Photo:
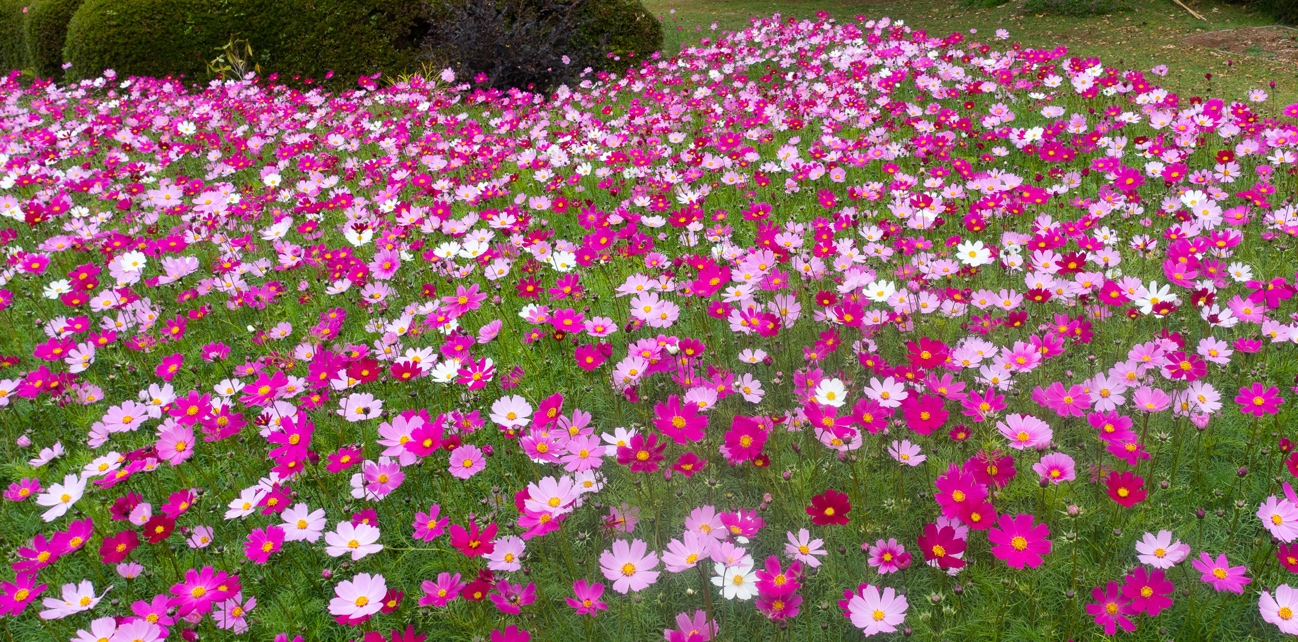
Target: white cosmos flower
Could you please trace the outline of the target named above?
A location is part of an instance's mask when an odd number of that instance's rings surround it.
[[[991,262],[991,253],[989,249],[985,247],[982,241],[964,241],[957,246],[957,257],[960,262],[966,266],[975,267],[987,264]]]
[[[1140,310],[1142,314],[1150,314],[1153,308],[1162,303],[1176,303],[1180,300],[1172,291],[1170,285],[1164,285],[1160,286],[1157,282],[1151,281],[1144,291],[1134,302]]]
[[[147,265],[147,257],[142,252],[136,251],[130,251],[121,255],[118,260],[122,269],[127,272],[140,272],[144,270]]]
[[[835,378],[821,380],[815,389],[815,399],[819,404],[832,406],[836,408],[840,407],[846,402],[847,394],[844,384],[839,380]]]
[[[711,578],[713,584],[721,588],[722,596],[730,601],[734,599],[747,600],[751,599],[758,594],[757,581],[751,556],[745,556],[736,566],[727,567],[721,563],[715,563],[714,569],[717,574]]]
[[[864,294],[871,301],[877,303],[881,303],[886,301],[896,293],[896,286],[890,281],[877,281],[866,287]]]

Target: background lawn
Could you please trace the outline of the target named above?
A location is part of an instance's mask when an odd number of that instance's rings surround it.
[[[1170,0],[1132,0],[1130,11],[1089,18],[1025,14],[1016,0],[994,8],[973,8],[958,0],[645,0],[643,4],[658,16],[665,27],[665,54],[675,54],[684,43],[698,39],[714,22],[721,30],[736,30],[748,26],[750,18],[779,12],[787,16],[812,17],[818,11],[827,11],[839,19],[889,16],[938,35],[976,29],[988,40],[997,28],[1009,29],[1012,41],[1035,47],[1067,46],[1072,55],[1100,57],[1107,65],[1146,70],[1163,63],[1171,70],[1162,84],[1178,92],[1246,101],[1248,89],[1262,88],[1270,93],[1272,106],[1298,101],[1298,74],[1295,61],[1280,60],[1261,51],[1239,55],[1186,44],[1184,38],[1198,33],[1274,24],[1270,17],[1237,5],[1191,0],[1185,3],[1209,21],[1200,21]],[[1274,91],[1268,84],[1276,81]]]

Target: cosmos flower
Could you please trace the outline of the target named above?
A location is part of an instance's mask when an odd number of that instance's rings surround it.
[[[600,557],[600,566],[605,577],[612,582],[613,589],[622,594],[641,591],[657,581],[660,572],[653,570],[659,563],[657,553],[646,552],[646,543],[636,538],[629,543],[623,540],[614,541],[611,549],[603,552]]]
[[[846,607],[848,619],[868,637],[881,633],[891,633],[896,631],[898,626],[904,622],[909,605],[905,595],[899,595],[890,587],[879,588],[872,585],[865,585],[851,595]]]

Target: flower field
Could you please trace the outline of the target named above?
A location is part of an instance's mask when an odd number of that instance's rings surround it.
[[[1264,83],[1243,97],[1183,96],[1158,86],[1169,68],[1133,69],[1015,44],[1007,32],[934,35],[888,19],[797,20],[773,16],[612,75],[594,72],[547,95],[484,89],[479,78],[363,78],[353,91],[291,86],[256,78],[191,87],[175,79],[103,77],[65,86],[7,76],[0,119],[0,323],[0,452],[2,459],[0,626],[8,640],[383,640],[838,640],[864,637],[969,640],[1275,640],[1298,635],[1298,459],[1291,441],[1298,332],[1298,105],[1274,105]]]

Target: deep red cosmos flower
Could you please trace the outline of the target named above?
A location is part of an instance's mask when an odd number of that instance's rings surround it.
[[[1147,494],[1143,487],[1144,479],[1128,471],[1119,472],[1115,471],[1108,476],[1106,483],[1109,497],[1124,507],[1130,507],[1143,501]]]
[[[928,523],[918,539],[918,546],[927,562],[936,562],[940,569],[961,568],[965,565],[965,561],[954,556],[963,553],[966,547],[965,540],[958,538],[954,529],[949,526],[938,527],[935,523]]]
[[[806,513],[811,516],[813,524],[820,525],[845,525],[849,523],[848,513],[851,509],[848,495],[832,489],[828,489],[823,493],[812,498],[811,505],[806,508]]]

